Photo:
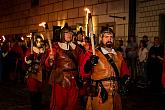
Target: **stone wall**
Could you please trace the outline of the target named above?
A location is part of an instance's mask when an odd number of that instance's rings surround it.
[[[165,0],[137,0],[137,16],[136,21],[137,19],[136,28],[136,34],[140,41],[140,39],[141,39],[143,35],[147,35],[152,42],[154,37],[159,37],[159,15],[165,13]]]
[[[0,15],[1,16],[0,21],[0,34],[2,35],[11,34],[30,33],[31,30],[38,30],[39,32],[43,32],[43,28],[39,27],[38,25],[39,23],[44,21],[48,22],[48,24],[50,28],[51,34],[52,32],[52,26],[64,26],[65,21],[66,23],[67,21],[69,25],[85,24],[86,20],[85,15],[86,17],[86,11],[85,13],[84,8],[89,8],[91,12],[93,17],[94,31],[96,35],[99,33],[99,28],[98,28],[101,23],[114,23],[115,25],[114,29],[116,34],[116,39],[121,39],[126,40],[126,39],[128,35],[128,20],[129,0],[39,0],[39,6],[33,7],[31,7],[31,0],[1,0],[0,3],[0,10],[3,11]],[[125,16],[126,20],[121,19],[117,18],[109,17],[109,15],[122,17]],[[3,4],[9,4],[7,5],[3,6],[5,5]]]

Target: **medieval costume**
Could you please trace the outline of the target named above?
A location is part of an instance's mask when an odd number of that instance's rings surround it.
[[[9,57],[10,64],[9,67],[10,69],[9,74],[10,80],[15,82],[15,81],[19,80],[17,81],[21,81],[22,69],[22,65],[24,58],[22,57],[24,57],[22,48],[21,47],[18,41],[16,41],[13,46],[12,48],[11,46],[11,48],[8,55]]]
[[[86,110],[122,110],[121,99],[119,92],[119,80],[122,79],[123,79],[124,84],[125,83],[129,76],[129,72],[127,66],[124,61],[122,54],[120,52],[116,52],[111,46],[112,42],[111,40],[113,36],[113,32],[112,30],[108,28],[108,31],[105,27],[102,32],[102,43],[104,40],[104,46],[100,45],[96,50],[96,56],[94,55],[91,56],[89,60],[86,61],[85,68],[84,68],[86,72],[90,70],[91,65],[92,63],[93,67],[91,70],[92,71],[91,78],[92,81],[91,86],[89,93],[88,101],[87,103]],[[112,63],[116,65],[116,69],[109,63],[110,59],[114,61],[110,63]],[[110,58],[104,57],[108,55],[108,56]],[[117,75],[117,70],[120,73],[118,74]]]
[[[79,75],[78,71],[78,67],[80,62],[80,56],[81,56],[83,52],[81,48],[72,42],[72,35],[71,31],[69,27],[64,27],[62,31],[62,37],[61,42],[58,42],[53,45],[53,50],[54,48],[53,54],[53,58],[48,58],[47,63],[51,62],[48,60],[53,59],[52,72],[50,76],[50,82],[52,86],[52,92],[50,105],[50,109],[53,110],[75,110],[78,97],[78,90],[77,83]]]
[[[92,55],[91,48],[92,48],[89,40],[89,37],[85,37],[85,42],[82,43],[82,45],[85,51],[84,50],[84,54],[82,54],[82,56],[80,60],[81,64],[80,62],[80,69],[79,69],[81,81],[82,82],[80,87],[79,88],[79,96],[81,104],[81,106],[85,109],[87,101],[88,93],[89,86],[90,84],[91,72],[87,73],[84,71],[84,66],[86,62],[90,57]]]
[[[33,35],[36,36],[36,45],[31,48],[27,50],[25,57],[25,61],[27,70],[26,75],[27,87],[30,94],[30,98],[32,107],[32,110],[41,110],[42,106],[41,107],[42,103],[41,105],[42,99],[42,95],[41,91],[43,78],[42,77],[44,73],[45,64],[45,60],[47,55],[46,56],[45,50],[43,46],[43,42],[42,39],[43,39],[40,35],[36,34],[38,35]]]

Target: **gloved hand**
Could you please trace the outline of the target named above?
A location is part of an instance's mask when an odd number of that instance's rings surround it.
[[[54,59],[54,55],[52,54],[50,54],[49,57],[49,63],[51,67],[53,64]]]
[[[120,95],[126,95],[128,91],[128,83],[130,79],[129,75],[124,75],[123,78],[120,79],[120,85],[119,89]]]
[[[123,78],[122,77],[120,82],[122,83],[120,84],[127,85],[130,79],[130,76],[128,75],[124,75]]]
[[[34,59],[34,54],[29,54],[31,55],[27,56],[26,60],[28,61],[29,60],[33,61]]]
[[[85,66],[84,64],[84,69],[85,73],[87,73],[91,71],[93,67],[94,65],[95,67],[98,62],[98,58],[99,60],[98,56],[94,55],[92,55],[88,61],[87,59]]]
[[[95,55],[93,55],[90,57],[90,61],[93,66],[94,66],[99,63],[98,62],[99,57]]]
[[[40,61],[42,56],[42,53],[39,53],[37,57],[38,58],[36,59]]]

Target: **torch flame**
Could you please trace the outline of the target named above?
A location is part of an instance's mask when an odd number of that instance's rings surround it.
[[[88,14],[91,13],[89,9],[87,8],[85,8],[84,11],[86,11],[86,36],[88,36],[88,27],[87,29],[88,25]]]
[[[43,22],[38,25],[41,26],[45,28],[45,26],[46,22]]]
[[[21,40],[24,40],[23,36],[22,38],[21,36]]]
[[[29,33],[31,34],[26,36],[30,38],[32,37],[32,33]]]
[[[90,10],[87,8],[83,9],[88,13],[90,13]]]
[[[4,35],[1,37],[3,38],[3,42],[6,40]]]

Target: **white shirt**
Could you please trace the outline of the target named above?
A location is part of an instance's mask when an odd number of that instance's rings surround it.
[[[154,44],[152,42],[148,41],[147,44],[147,49],[150,50],[150,49]]]
[[[103,54],[107,54],[111,53],[116,55],[117,54],[113,48],[109,53],[109,51],[102,47],[101,48],[101,52],[102,50]]]

